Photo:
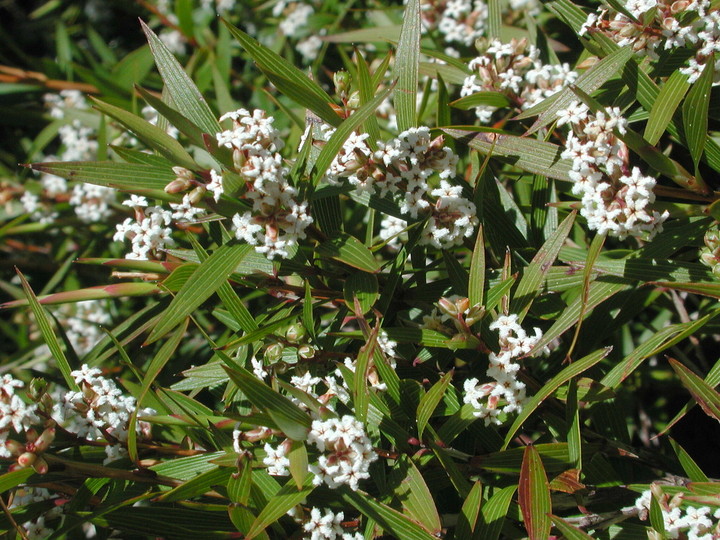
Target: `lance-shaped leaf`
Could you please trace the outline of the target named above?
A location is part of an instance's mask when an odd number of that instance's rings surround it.
[[[527,418],[535,411],[542,401],[549,396],[563,384],[572,378],[580,374],[596,364],[610,353],[613,348],[610,347],[598,350],[577,361],[572,363],[564,369],[541,388],[523,407],[522,411],[515,420],[509,430],[506,436],[503,448],[507,447],[514,436]]]
[[[359,315],[367,313],[377,300],[379,288],[377,277],[375,274],[370,274],[366,272],[357,272],[348,276],[343,289],[343,294],[345,302],[349,309],[355,310],[355,297],[359,302],[361,312]]]
[[[529,264],[525,269],[522,277],[514,293],[510,308],[510,313],[517,313],[521,322],[531,307],[533,301],[540,291],[542,282],[557,256],[571,230],[577,213],[574,211],[566,217],[557,229],[543,245]]]
[[[449,135],[484,154],[490,155],[523,170],[561,180],[570,181],[569,172],[572,167],[572,162],[561,157],[562,150],[558,145],[528,137],[522,137],[489,131],[482,131],[474,133],[458,129],[448,128],[442,130]]]
[[[706,414],[720,421],[720,394],[706,382],[688,368],[676,360],[671,358],[669,361],[672,367],[680,379],[681,382],[690,393]]]
[[[144,144],[158,152],[174,164],[192,170],[198,167],[194,160],[181,144],[164,130],[157,126],[152,124],[128,111],[91,97],[96,109],[118,121],[135,134]]]
[[[418,405],[416,420],[418,432],[418,437],[422,438],[423,433],[430,418],[440,402],[443,398],[453,376],[453,371],[450,371],[434,384],[421,399]]]
[[[266,412],[284,433],[291,439],[301,441],[306,439],[312,422],[309,416],[293,403],[246,370],[239,367],[233,369],[223,366],[230,378],[247,397],[250,402],[261,411]]]
[[[209,491],[215,486],[225,486],[234,470],[228,467],[218,467],[218,468],[202,473],[177,487],[161,495],[158,499],[160,501],[170,502],[179,501],[203,495]]]
[[[354,491],[344,486],[338,490],[344,501],[351,505],[364,515],[373,520],[395,537],[405,540],[434,540],[436,537],[402,513],[376,500],[362,491]]]
[[[420,4],[419,0],[409,0],[406,7],[394,65],[393,78],[397,80],[397,86],[395,90],[393,102],[396,111],[398,128],[401,132],[416,126],[416,98],[419,74],[419,62],[421,29]]]
[[[250,540],[257,536],[269,526],[287,513],[291,508],[304,501],[314,488],[312,484],[312,475],[308,475],[300,490],[292,479],[287,482],[268,502],[256,519],[244,537],[246,540]]]
[[[223,21],[233,35],[280,92],[312,111],[330,125],[339,127],[341,119],[331,106],[333,101],[327,93],[301,71],[286,60],[228,22]]]
[[[359,421],[366,422],[369,404],[369,394],[367,378],[371,360],[374,356],[374,352],[377,345],[377,340],[379,329],[377,325],[371,331],[366,343],[360,350],[357,357],[355,371],[353,379],[353,401],[355,409],[355,414]],[[356,317],[363,317],[358,308],[355,312]],[[357,301],[358,307],[359,308],[359,301]]]
[[[592,537],[583,531],[573,526],[564,520],[551,514],[550,518],[557,529],[561,532],[563,537],[567,540],[592,540]]]
[[[222,246],[216,250],[197,268],[193,274],[185,283],[171,303],[160,322],[153,330],[145,343],[152,343],[171,330],[189,315],[217,290],[226,281],[243,259],[253,248],[249,245],[230,243]]]
[[[174,105],[183,112],[186,117],[205,132],[213,135],[221,130],[220,125],[208,104],[196,86],[166,46],[145,23],[141,21],[142,28],[146,35],[159,72],[162,78],[168,93]]]
[[[173,181],[176,177],[171,167],[165,167],[134,163],[120,163],[107,161],[95,162],[53,162],[35,163],[28,165],[34,170],[59,176],[73,181],[84,182],[113,188],[126,191],[136,191],[142,189],[162,191],[169,182]]]
[[[481,223],[478,228],[478,233],[472,255],[469,273],[468,292],[469,301],[471,306],[482,305],[484,299],[485,277],[485,270],[486,266],[485,259],[484,228]]]
[[[529,445],[525,447],[518,488],[518,501],[528,535],[530,540],[545,540],[549,537],[551,522],[549,515],[552,509],[548,480],[539,454],[533,445]]]
[[[506,107],[510,105],[509,99],[502,93],[495,91],[481,91],[450,102],[450,106],[463,110],[474,108],[481,106]]]
[[[358,239],[346,233],[340,233],[339,235],[326,241],[318,246],[316,251],[318,255],[336,260],[366,272],[375,273],[380,270],[380,264],[376,261],[374,256],[370,250]]]
[[[158,294],[164,291],[156,285],[151,283],[121,283],[109,285],[99,286],[76,290],[56,293],[46,295],[36,298],[39,303],[43,305],[53,305],[111,298],[125,297],[146,296]],[[7,308],[11,308],[28,305],[28,300],[17,300],[0,304],[0,309]]]
[[[691,88],[683,105],[683,124],[687,145],[696,166],[704,150],[708,127],[708,110],[714,75],[714,55],[710,55],[700,77]]]
[[[499,490],[486,502],[482,505],[480,515],[473,536],[473,540],[496,540],[499,538],[512,498],[518,486],[512,485]]]
[[[395,492],[402,503],[406,513],[433,535],[437,535],[441,530],[441,522],[431,493],[422,475],[413,462],[405,456],[402,456],[402,463],[400,464],[405,466],[407,473],[406,477],[402,480]]]
[[[650,145],[655,145],[665,131],[680,103],[690,87],[686,76],[678,69],[670,76],[662,86],[653,106],[644,132],[644,137]]]
[[[472,540],[477,521],[480,514],[480,510],[483,504],[482,497],[482,484],[478,479],[474,484],[469,493],[464,500],[455,530],[455,538]]]
[[[135,90],[148,104],[157,110],[159,114],[166,118],[172,126],[176,128],[187,137],[194,144],[202,148],[205,146],[203,140],[203,131],[186,117],[178,111],[167,104],[164,101],[142,87],[136,86]]]

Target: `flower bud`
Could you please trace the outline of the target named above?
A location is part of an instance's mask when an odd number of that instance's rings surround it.
[[[285,336],[288,341],[293,344],[298,343],[305,337],[306,333],[306,329],[302,325],[298,324],[292,324],[286,331]]]
[[[42,378],[33,378],[30,383],[28,389],[28,396],[31,400],[36,402],[40,401],[43,396],[47,390],[47,382]]]
[[[56,431],[54,427],[47,427],[42,433],[35,443],[35,452],[43,452],[47,449],[54,439],[56,434]]]
[[[449,300],[445,298],[440,298],[437,304],[440,310],[447,315],[451,317],[457,317],[458,313],[457,307],[454,303]]]
[[[343,98],[347,97],[350,87],[350,74],[345,71],[341,71],[334,73],[333,78],[337,95]]]
[[[48,472],[49,468],[47,461],[42,457],[38,457],[32,465],[34,471],[39,474],[45,474]]]
[[[316,352],[315,348],[311,346],[306,344],[299,347],[298,350],[298,356],[302,359],[308,360],[311,359],[315,356]]]
[[[173,166],[172,169],[173,173],[177,175],[178,179],[192,180],[193,176],[192,171],[180,166]]]
[[[199,186],[189,193],[188,200],[191,205],[195,205],[202,201],[207,191],[207,189],[203,186]]]
[[[25,446],[21,443],[17,441],[9,439],[5,443],[5,447],[8,452],[13,456],[18,456],[25,451]]]
[[[264,360],[269,364],[273,364],[281,360],[283,353],[284,348],[282,344],[278,343],[272,343],[265,349],[264,356]]]
[[[192,183],[188,179],[182,178],[177,178],[170,182],[165,186],[164,191],[170,194],[180,193],[185,191],[191,187]]]
[[[33,465],[37,458],[36,454],[29,452],[25,452],[19,456],[17,460],[18,465],[22,468],[25,468]]]

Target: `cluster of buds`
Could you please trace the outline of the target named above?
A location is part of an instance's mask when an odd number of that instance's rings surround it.
[[[705,234],[704,239],[705,247],[701,248],[700,253],[700,261],[705,265],[709,267],[716,276],[720,277],[720,231],[717,224],[714,224]]]
[[[48,464],[42,455],[47,450],[54,439],[56,430],[54,421],[49,421],[47,427],[39,434],[35,429],[30,428],[25,431],[26,441],[23,443],[10,439],[5,442],[5,448],[12,458],[16,458],[16,462],[9,467],[9,471],[30,467],[39,474],[45,474],[48,470]]]
[[[193,172],[183,167],[177,166],[172,168],[173,172],[176,176],[175,180],[171,181],[165,186],[164,191],[169,194],[174,194],[188,192],[187,199],[190,204],[195,205],[202,201],[207,191],[207,187],[198,183],[195,179]]]
[[[296,323],[289,326],[286,330],[283,336],[274,336],[273,341],[267,345],[263,354],[264,365],[271,366],[275,372],[281,373],[287,370],[288,366],[300,362],[313,359],[317,352],[315,348],[309,341],[309,336],[304,326],[300,324]]]
[[[438,300],[437,306],[443,315],[442,322],[452,322],[458,332],[462,334],[472,334],[471,327],[482,319],[485,314],[485,309],[482,305],[478,304],[471,306],[468,298],[464,297],[455,297],[447,298],[443,297]]]

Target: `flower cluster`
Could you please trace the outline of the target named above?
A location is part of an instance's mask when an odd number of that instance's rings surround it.
[[[327,508],[323,510],[313,507],[310,511],[310,515],[300,515],[294,508],[292,514],[298,523],[302,523],[302,529],[306,534],[305,538],[312,540],[333,540],[337,539],[348,540],[363,540],[364,536],[360,533],[350,533],[346,532],[342,525],[344,519],[344,512],[335,513]]]
[[[690,59],[687,67],[681,69],[691,84],[699,77],[709,57],[714,53],[720,52],[720,14],[716,8],[711,8],[710,0],[629,0],[625,6],[632,18],[622,13],[611,11],[605,8],[599,8],[597,12],[590,13],[579,34],[601,32],[623,47],[632,47],[636,54],[658,59],[658,51],[679,48],[690,48],[694,54]],[[720,58],[716,58],[715,71],[720,67]]]
[[[319,456],[317,464],[308,466],[310,470],[314,475],[313,482],[316,486],[325,483],[332,489],[344,484],[354,490],[358,489],[360,480],[369,478],[369,465],[376,460],[377,456],[361,422],[351,415],[346,415],[341,418],[332,418],[325,420],[314,420],[308,435],[308,441],[316,446],[323,454]]]
[[[575,81],[579,75],[566,63],[545,65],[539,60],[540,50],[523,39],[519,40],[513,39],[508,44],[495,39],[490,42],[482,55],[475,58],[469,62],[469,67],[474,73],[465,78],[461,91],[461,96],[468,96],[481,91],[491,91],[503,93],[512,105],[522,109],[527,109],[541,102]],[[479,121],[489,123],[497,107],[486,105],[482,105],[475,108]]]
[[[0,380],[0,457],[9,458],[13,456],[14,445],[8,440],[11,430],[18,434],[24,434],[34,424],[40,421],[37,415],[37,406],[33,404],[28,405],[20,396],[16,394],[16,390],[24,387],[24,383],[5,373]]]
[[[621,116],[618,108],[608,108],[591,114],[587,106],[578,102],[572,102],[567,108],[558,112],[558,125],[569,124],[572,129],[568,135],[562,157],[572,160],[572,169],[569,174],[574,183],[571,191],[582,198],[581,214],[586,218],[590,229],[624,239],[628,236],[651,238],[662,229],[662,225],[669,215],[667,211],[660,213],[650,208],[655,200],[654,188],[656,179],[642,174],[639,168],[635,167],[629,172],[627,163],[629,156],[627,146],[615,135],[615,131],[621,134],[626,132],[627,121]]]
[[[116,241],[122,241],[127,238],[131,241],[132,251],[126,254],[126,259],[146,260],[159,258],[160,251],[176,244],[171,236],[172,230],[169,226],[173,219],[173,213],[159,206],[149,206],[145,197],[133,196],[129,200],[123,201],[124,205],[133,207],[135,211],[135,218],[126,218],[122,224],[116,225],[116,232],[112,239]]]
[[[658,497],[667,538],[687,538],[687,540],[712,540],[720,537],[720,507],[713,510],[708,506],[696,507],[683,505],[683,495],[679,494],[670,499],[667,495],[661,494]],[[635,502],[635,507],[639,512],[639,517],[644,520],[648,518],[652,496],[651,490],[645,490]]]
[[[518,315],[499,316],[488,328],[498,331],[500,353],[489,353],[489,366],[485,374],[493,381],[482,383],[476,378],[467,379],[464,384],[464,402],[473,406],[475,417],[484,419],[486,425],[501,424],[500,412],[507,414],[521,411],[526,397],[525,384],[517,380],[517,374],[521,366],[516,360],[528,355],[541,338],[542,334],[539,328],[534,328],[534,335],[528,335],[518,322]]]
[[[65,304],[60,307],[59,311],[66,329],[66,334],[77,356],[85,356],[104,335],[99,326],[111,323],[111,317],[105,308],[104,303],[98,300],[91,300],[70,304]]]
[[[123,443],[127,442],[129,425],[132,414],[138,407],[134,397],[123,395],[122,390],[111,380],[101,376],[101,370],[83,365],[80,370],[72,371],[71,374],[76,383],[80,386],[80,390],[66,392],[53,408],[53,419],[66,430],[86,439],[95,440],[103,440],[113,443],[105,447],[107,457],[105,464],[127,455]],[[149,438],[151,425],[139,420],[136,425],[137,433]],[[139,411],[139,415],[152,415],[156,411],[147,408]]]
[[[254,246],[256,251],[272,259],[277,256],[288,259],[300,239],[306,238],[305,229],[314,221],[308,213],[307,202],[297,202],[297,190],[288,183],[288,170],[282,166],[282,159],[278,151],[285,145],[273,125],[273,118],[265,115],[264,111],[255,110],[251,113],[243,108],[222,116],[220,120],[232,120],[233,128],[216,134],[218,145],[232,149],[235,170],[245,182],[245,191],[241,196],[252,203],[252,210],[232,217],[236,237]],[[225,188],[221,175],[213,171],[211,183],[206,186],[218,198]]]
[[[378,142],[378,150],[373,152],[366,143],[367,135],[350,134],[341,151],[332,163],[325,180],[332,184],[338,184],[344,178],[360,192],[376,193],[381,197],[391,194],[398,200],[401,212],[415,219],[428,217],[419,242],[442,250],[459,245],[474,232],[477,222],[475,204],[462,196],[462,186],[452,186],[447,180],[454,176],[458,159],[450,148],[443,146],[443,136],[431,139],[428,127],[409,128],[387,143]],[[429,178],[439,172],[440,186],[432,190]],[[429,200],[431,196],[435,204]]]
[[[62,514],[62,506],[56,506],[33,520],[23,523],[23,527],[29,540],[43,540],[51,536],[54,530],[46,526],[46,522],[54,519]],[[15,490],[8,508],[12,509],[39,502],[55,499],[58,498],[45,488],[33,487],[28,486]]]

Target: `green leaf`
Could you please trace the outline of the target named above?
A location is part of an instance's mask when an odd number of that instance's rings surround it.
[[[159,190],[164,190],[165,186],[176,178],[171,168],[138,163],[94,162],[54,162],[34,163],[29,166],[34,170],[59,176],[70,180],[104,186],[126,191],[132,191],[140,189]]]
[[[407,471],[407,475],[401,482],[395,492],[402,504],[406,514],[422,526],[431,534],[435,536],[440,533],[442,525],[430,491],[422,475],[413,462],[405,456],[401,456],[400,466],[405,467]]]
[[[542,401],[549,396],[563,384],[569,380],[585,371],[607,356],[611,352],[612,348],[611,347],[598,350],[575,362],[566,367],[541,388],[523,407],[522,411],[515,420],[509,430],[506,436],[503,448],[507,448],[515,435],[527,418],[535,411]]]
[[[267,413],[283,432],[291,439],[301,441],[306,439],[312,422],[309,416],[293,403],[261,381],[251,373],[242,368],[231,369],[227,366],[223,366],[230,378],[247,397],[254,406]]]
[[[307,450],[304,443],[301,441],[292,441],[291,449],[288,453],[289,467],[288,467],[292,478],[295,482],[297,489],[302,489],[304,483],[309,472],[308,465],[308,457]]]
[[[148,91],[136,85],[135,89],[140,96],[161,115],[167,119],[169,123],[175,127],[189,139],[192,143],[201,148],[205,148],[203,137],[203,131],[195,124],[182,114]]]
[[[358,78],[358,82],[361,104],[365,104],[372,101],[375,88],[373,86],[368,64],[362,54],[358,51],[356,51]],[[370,115],[364,122],[364,127],[365,131],[369,136],[367,140],[369,147],[373,150],[377,150],[377,141],[381,140],[380,130],[376,115]]]
[[[472,254],[469,273],[468,295],[470,306],[483,305],[485,282],[485,256],[484,231],[482,223],[478,228],[478,234]]]
[[[212,470],[198,474],[197,476],[175,488],[161,495],[158,500],[166,502],[174,502],[201,496],[209,491],[215,486],[225,486],[234,470],[228,467],[219,467]]]
[[[61,304],[93,300],[112,298],[127,297],[148,296],[164,292],[157,285],[150,283],[119,283],[111,285],[93,287],[71,291],[67,291],[45,295],[36,298],[41,305],[46,305]],[[11,308],[27,305],[30,303],[26,300],[22,299],[0,304],[0,309]]]
[[[692,482],[709,482],[709,479],[702,470],[692,458],[674,439],[670,437],[669,441],[685,473]]]
[[[477,522],[483,502],[482,499],[482,483],[478,479],[474,484],[470,492],[464,500],[455,530],[455,537],[459,540],[472,540],[474,531],[476,527]]]
[[[708,110],[714,75],[714,55],[710,55],[699,79],[694,83],[687,96],[682,108],[683,118],[683,125],[688,148],[696,167],[704,150],[708,127]]]
[[[361,491],[354,491],[344,486],[338,491],[344,501],[351,505],[364,515],[378,523],[382,528],[398,538],[405,540],[436,540],[436,537],[431,534],[404,514],[376,500],[368,494]]]
[[[450,371],[434,384],[421,399],[417,409],[417,414],[416,418],[418,433],[418,437],[421,439],[426,426],[430,418],[440,402],[443,398],[453,376],[453,371]]]
[[[570,160],[560,158],[562,150],[558,145],[528,137],[522,137],[489,131],[481,131],[475,134],[458,129],[444,128],[444,132],[483,154],[490,155],[525,171],[567,181],[571,180],[568,174],[572,167]]]
[[[181,144],[162,129],[127,111],[91,97],[95,108],[113,118],[129,129],[146,145],[154,149],[174,164],[192,170],[198,168],[197,164]]]
[[[341,119],[331,106],[333,102],[330,96],[300,70],[286,60],[228,22],[224,20],[223,21],[230,31],[278,90],[301,105],[309,109],[329,124],[336,127],[340,125]]]
[[[333,259],[344,263],[360,270],[371,273],[377,273],[380,269],[380,265],[375,259],[373,254],[360,240],[346,233],[340,233],[339,235],[324,242],[317,247],[316,252],[319,256]]]
[[[7,472],[0,476],[0,493],[4,493],[27,481],[36,472],[31,468],[26,468],[20,469],[11,472]]]
[[[488,0],[487,5],[488,12],[487,23],[487,37],[493,39],[501,39],[502,17],[503,4],[501,0]]]
[[[481,508],[480,517],[473,535],[473,540],[498,540],[513,496],[517,488],[517,485],[511,485],[497,491]]]
[[[658,500],[654,494],[651,494],[649,514],[650,522],[654,530],[659,534],[661,539],[664,540],[667,538],[667,532],[665,528],[663,513],[662,509]]]
[[[26,279],[20,270],[16,270],[21,282],[24,291],[34,315],[36,322],[46,344],[54,357],[67,386],[71,390],[78,391],[79,388],[71,374],[72,370],[59,342],[52,329],[49,317],[35,295]]]
[[[152,343],[163,336],[188,316],[216,291],[229,277],[247,254],[253,250],[251,246],[240,244],[230,243],[220,247],[205,261],[199,266],[183,286],[166,311],[164,316],[145,342]]]
[[[535,298],[541,292],[541,285],[548,271],[556,259],[570,232],[575,220],[576,214],[574,210],[559,226],[538,251],[530,263],[525,269],[514,293],[510,307],[510,312],[518,314],[519,320],[522,321],[528,312]]]
[[[534,446],[528,444],[525,448],[518,486],[518,501],[528,535],[530,540],[545,540],[549,537],[551,522],[549,515],[552,510],[549,483],[540,456]]]
[[[397,80],[397,84],[394,95],[394,106],[397,116],[398,131],[402,132],[417,125],[416,110],[416,97],[418,84],[421,28],[420,5],[419,0],[409,0],[404,12],[403,23],[394,64],[393,78]]]
[[[676,70],[672,74],[662,86],[653,106],[644,132],[644,137],[650,145],[655,145],[665,131],[673,116],[678,106],[686,94],[690,86],[687,80],[687,76]]]
[[[360,304],[362,314],[367,313],[377,301],[379,288],[377,277],[375,274],[370,274],[366,272],[356,272],[347,278],[343,289],[343,294],[346,305],[353,312],[355,308],[354,300],[357,298]]]
[[[552,522],[562,534],[566,540],[592,540],[592,537],[583,531],[578,529],[559,517],[552,515],[550,517]]]
[[[323,147],[315,163],[314,170],[313,182],[316,186],[325,175],[332,162],[342,148],[349,135],[359,127],[364,122],[369,118],[374,118],[378,107],[391,91],[392,87],[386,89],[358,109],[348,118],[340,124],[327,142]]]
[[[690,393],[706,414],[720,421],[720,394],[696,374],[675,359],[669,358],[671,366],[678,376],[682,384]]]
[[[461,98],[451,102],[450,106],[463,110],[467,110],[481,106],[490,106],[502,108],[510,106],[510,102],[506,95],[500,92],[494,91],[481,91]]]
[[[256,519],[245,536],[245,540],[251,540],[284,515],[292,508],[298,504],[302,503],[313,490],[312,480],[313,476],[309,474],[301,488],[297,487],[292,479],[287,482],[268,502]]]
[[[369,395],[367,376],[371,361],[374,357],[374,352],[377,346],[377,339],[379,327],[375,326],[368,337],[366,343],[360,350],[357,356],[352,388],[353,390],[353,402],[357,419],[364,423],[366,423],[370,396]],[[355,316],[361,316],[357,312]]]
[[[146,35],[158,69],[173,104],[192,122],[205,132],[213,136],[221,131],[221,127],[210,107],[196,86],[166,46],[145,23],[141,21],[142,28]]]

